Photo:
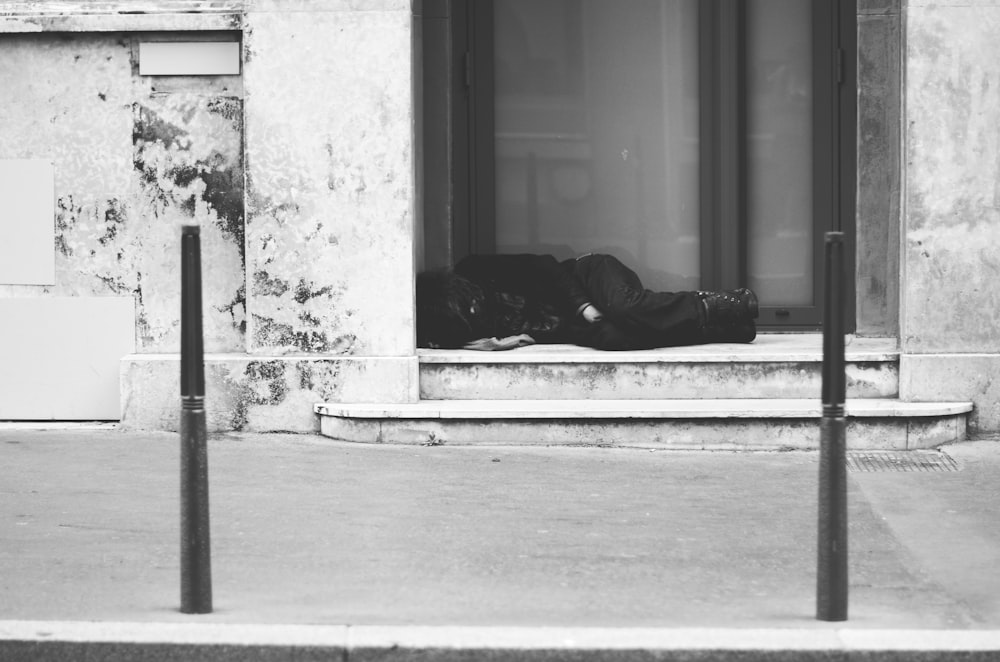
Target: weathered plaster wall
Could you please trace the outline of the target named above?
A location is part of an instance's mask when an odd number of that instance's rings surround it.
[[[418,398],[417,366],[413,340],[414,204],[413,100],[410,2],[265,2],[252,2],[244,16],[244,56],[246,188],[247,356],[217,356],[208,358],[206,400],[211,429],[312,430],[316,423],[311,404],[322,401],[359,402],[407,402]],[[165,396],[174,388],[176,365],[137,357],[123,364],[124,399],[130,426],[170,429],[177,417]]]
[[[408,357],[395,357],[376,360],[362,357],[257,357],[231,354],[209,355],[205,357],[206,394],[205,401],[207,426],[210,431],[244,430],[249,431],[314,431],[318,425],[312,407],[319,402],[396,402],[408,400],[417,388],[416,364]],[[131,429],[176,430],[178,425],[179,355],[131,355],[121,366],[122,383],[127,387],[123,393],[122,409],[127,415],[122,424]]]
[[[992,385],[1000,371],[1000,336],[996,330],[1000,305],[1000,207],[1000,39],[1000,1],[931,2],[910,0],[906,9],[905,177],[901,333],[901,394],[912,399],[930,399],[944,394],[950,399],[969,398],[978,404],[972,423],[973,431],[1000,430],[1000,414],[995,407],[996,393]]]
[[[127,295],[136,300],[138,352],[121,363],[123,426],[176,430],[179,308],[179,222],[194,219],[202,224],[205,324],[208,379],[206,396],[212,430],[313,430],[317,424],[311,406],[320,400],[409,402],[418,396],[413,341],[413,120],[410,3],[406,0],[185,0],[109,2],[0,1],[0,140],[3,158],[51,158],[56,162],[58,283],[52,287],[0,286],[0,296]],[[239,27],[244,44],[244,75],[217,80],[137,77],[133,30],[214,30]]]
[[[310,352],[337,355],[394,356],[413,355],[413,115],[411,57],[411,16],[408,2],[359,3],[376,8],[356,11],[343,4],[299,1],[291,11],[285,2],[256,2],[246,16],[245,61],[247,158],[249,166],[247,262],[251,294],[249,309],[250,352],[275,354]]]
[[[901,0],[858,0],[857,105],[858,157],[856,222],[857,242],[857,334],[871,337],[895,337],[898,333],[899,240],[901,180],[900,130],[901,96],[902,24]]]
[[[0,117],[0,154],[5,158],[51,158],[55,167],[56,208],[55,227],[56,283],[51,286],[0,286],[0,296],[132,296],[136,300],[137,352],[176,351],[179,341],[178,222],[192,217],[202,223],[206,278],[213,286],[205,290],[205,344],[207,351],[240,351],[243,346],[242,191],[241,100],[209,88],[188,94],[165,94],[154,89],[153,81],[133,75],[132,38],[123,34],[78,34],[70,35],[0,35]]]

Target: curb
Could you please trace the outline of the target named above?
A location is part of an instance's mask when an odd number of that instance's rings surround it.
[[[822,629],[475,627],[217,624],[54,621],[0,621],[0,658],[6,662],[62,660],[157,660],[269,661],[274,660],[419,660],[562,661],[566,660],[663,661],[848,660],[983,661],[1000,659],[1000,630],[936,630]]]

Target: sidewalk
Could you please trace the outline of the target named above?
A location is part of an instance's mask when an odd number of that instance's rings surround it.
[[[844,624],[815,621],[816,453],[716,453],[592,448],[428,447],[351,445],[309,435],[221,435],[209,444],[214,614],[197,616],[179,614],[179,455],[177,434],[128,434],[116,430],[0,431],[0,540],[0,643],[43,629],[55,632],[81,621],[101,623],[107,629],[176,628],[230,625],[216,632],[238,632],[236,625],[323,627],[306,631],[340,637],[330,626],[398,628],[489,628],[530,628],[532,632],[631,627],[680,636],[690,628],[722,628],[729,632],[811,633],[817,643],[836,633],[844,651],[845,633],[918,630],[944,641],[973,641],[1000,652],[1000,443],[985,440],[946,447],[960,471],[850,473],[850,620]]]

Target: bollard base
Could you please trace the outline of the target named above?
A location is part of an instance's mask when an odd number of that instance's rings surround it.
[[[203,614],[212,612],[212,597],[208,481],[207,440],[205,413],[204,408],[188,408],[189,403],[186,397],[180,421],[181,457],[181,603],[180,612],[190,614]]]
[[[821,438],[819,477],[817,604],[817,619],[825,621],[847,621],[848,589],[848,574],[846,440],[846,419],[842,416],[824,416],[820,424]]]

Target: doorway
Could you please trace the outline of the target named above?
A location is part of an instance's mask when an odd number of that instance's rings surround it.
[[[610,252],[635,268],[649,288],[666,290],[725,289],[748,285],[761,297],[761,327],[789,330],[819,328],[822,307],[820,274],[824,231],[841,230],[852,240],[854,225],[854,63],[854,0],[629,0],[615,3],[598,0],[474,0],[447,4],[454,84],[450,107],[451,261],[470,253],[543,252],[563,258],[591,251]],[[435,186],[429,171],[424,186]],[[436,121],[431,109],[424,121]]]

